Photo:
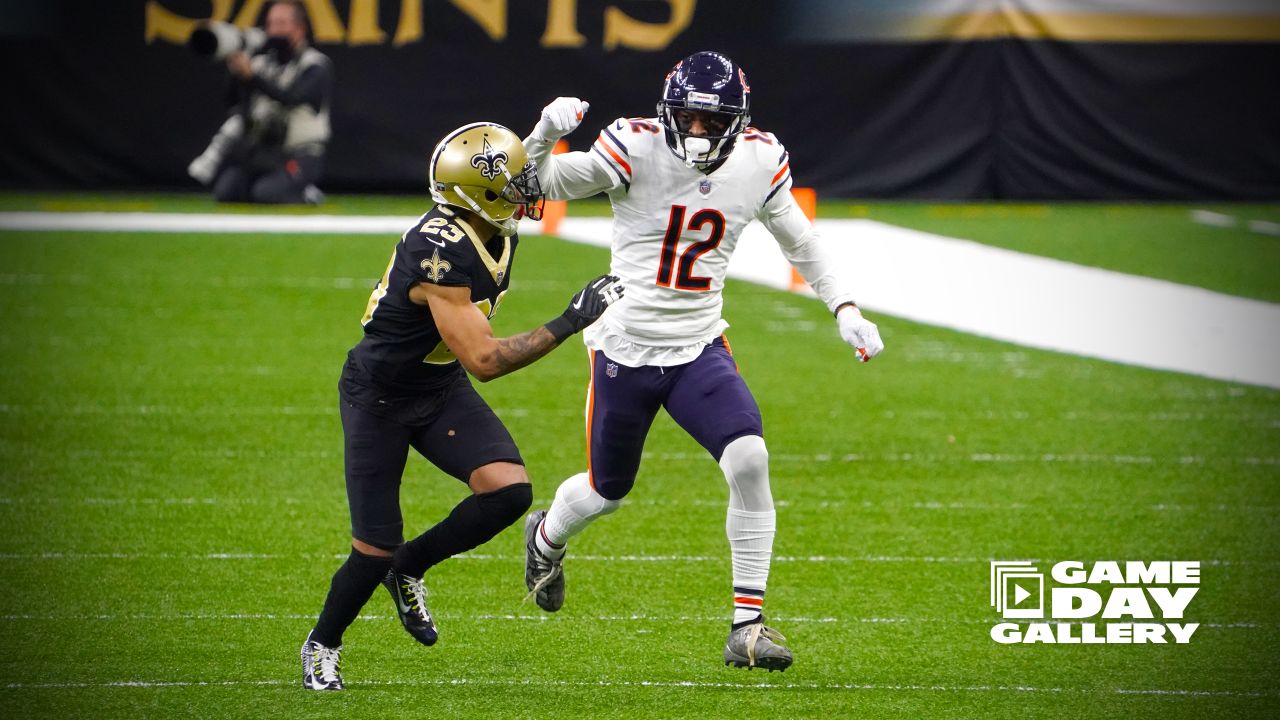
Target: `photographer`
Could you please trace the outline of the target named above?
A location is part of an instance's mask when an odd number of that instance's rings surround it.
[[[215,199],[221,202],[292,203],[319,203],[323,196],[314,184],[321,176],[325,147],[330,135],[329,114],[332,79],[331,60],[308,44],[309,21],[301,3],[281,0],[272,4],[266,15],[265,35],[255,29],[241,33],[230,25],[209,26],[193,35],[189,45],[196,52],[224,60],[232,77],[231,100],[235,108],[205,151],[188,166],[189,175],[212,188]]]

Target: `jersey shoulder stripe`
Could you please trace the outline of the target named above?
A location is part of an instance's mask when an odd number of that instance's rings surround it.
[[[765,199],[766,203],[770,201],[779,191],[790,184],[791,180],[791,173],[789,165],[789,154],[784,150],[782,154],[779,158],[780,167],[776,170],[770,182],[770,189]]]
[[[599,139],[607,145],[612,145],[620,154],[625,159],[630,159],[630,152],[626,144],[616,135],[608,127],[603,128]]]
[[[604,145],[598,140],[592,147],[592,151],[600,158],[604,165],[618,180],[623,185],[629,189],[631,177],[630,169],[629,165],[624,166],[617,161],[616,156]]]
[[[771,146],[779,143],[776,138],[772,133],[750,126],[748,126],[743,133],[743,138],[744,142],[760,142],[766,145]]]
[[[626,147],[608,128],[603,128],[592,149],[605,161],[607,167],[617,175],[622,183],[629,186],[632,175],[629,152]]]

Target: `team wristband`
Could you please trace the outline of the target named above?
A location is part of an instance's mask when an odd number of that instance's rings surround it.
[[[844,307],[852,307],[856,309],[858,308],[855,302],[850,301],[839,304],[832,314],[838,318],[838,314]]]
[[[553,336],[558,344],[562,343],[577,332],[572,322],[562,315],[544,324],[544,326]]]

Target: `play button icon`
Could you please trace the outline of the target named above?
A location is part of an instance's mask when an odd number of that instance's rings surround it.
[[[1044,578],[1031,561],[991,561],[991,586],[990,599],[991,605],[1006,618],[1044,618]]]

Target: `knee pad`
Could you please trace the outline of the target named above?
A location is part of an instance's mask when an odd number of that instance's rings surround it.
[[[730,488],[730,506],[743,510],[758,512],[771,511],[773,507],[768,470],[768,453],[763,438],[757,435],[739,437],[726,447],[720,461],[721,466]]]
[[[579,473],[560,485],[556,493],[556,501],[564,504],[571,509],[578,515],[586,517],[593,517],[608,514],[617,510],[621,504],[621,498],[613,499],[604,496],[591,486],[588,475],[584,473]]]
[[[499,530],[512,524],[522,517],[531,505],[533,496],[531,484],[525,482],[513,484],[492,492],[475,495],[477,504],[485,517]]]

